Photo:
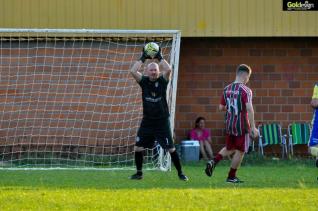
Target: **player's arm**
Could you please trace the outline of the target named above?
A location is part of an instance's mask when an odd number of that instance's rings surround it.
[[[254,115],[254,111],[253,107],[252,102],[248,102],[244,105],[246,105],[246,109],[248,114],[248,118],[250,125],[251,130],[250,133],[251,131],[251,136],[255,138],[258,136],[258,131],[255,125]]]
[[[147,59],[150,59],[150,56],[147,55],[144,49],[145,48],[143,48],[141,57],[140,57],[138,61],[136,61],[130,70],[130,72],[131,74],[138,83],[140,82],[142,78],[142,74],[139,72],[142,65]]]
[[[246,103],[246,109],[248,113],[248,117],[250,125],[251,128],[255,128],[254,113],[254,111],[253,106],[251,102],[247,102],[249,103]]]
[[[130,72],[133,77],[138,83],[140,82],[142,78],[142,74],[139,71],[142,65],[142,61],[141,60],[137,60],[139,61],[136,61],[130,70]]]
[[[255,125],[254,114],[254,109],[252,103],[252,93],[250,89],[249,91],[245,92],[242,93],[243,101],[245,103],[247,114],[248,112],[248,118],[250,126],[250,133],[251,137],[255,138],[258,137],[259,133],[258,130]]]
[[[314,99],[312,99],[311,102],[311,106],[314,108],[318,108],[318,98]]]
[[[162,55],[161,49],[159,46],[159,50],[158,52],[155,56],[154,58],[158,59],[159,63],[160,71],[161,71],[164,78],[168,81],[170,81],[171,77],[171,75],[172,69],[170,64],[164,59]]]
[[[314,91],[311,102],[311,106],[314,108],[318,108],[318,84],[316,84],[314,88]]]
[[[222,104],[219,104],[219,111],[226,111],[226,106]]]
[[[220,102],[219,107],[218,106],[219,111],[226,111],[227,107],[226,109],[226,103],[224,97],[224,95],[222,94]]]
[[[171,67],[169,63],[164,59],[162,59],[159,64],[160,65],[160,69],[164,78],[168,81],[170,81],[171,77],[172,68]]]

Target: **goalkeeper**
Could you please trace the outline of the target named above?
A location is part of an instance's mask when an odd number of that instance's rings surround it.
[[[318,81],[315,85],[313,94],[311,104],[314,109],[314,113],[312,121],[312,130],[309,142],[308,144],[310,153],[314,156],[316,157],[316,167],[318,167]]]
[[[187,181],[189,179],[183,173],[178,153],[176,151],[174,145],[170,127],[169,116],[170,116],[166,97],[167,86],[172,72],[171,68],[167,61],[163,59],[160,47],[153,59],[159,60],[159,65],[153,61],[146,66],[145,74],[144,75],[139,72],[143,63],[148,59],[152,59],[143,49],[141,58],[135,62],[130,71],[131,74],[136,81],[140,86],[142,90],[143,116],[137,135],[134,149],[135,151],[135,161],[137,172],[129,178],[132,179],[139,180],[143,178],[142,166],[143,162],[143,152],[145,148],[153,148],[155,140],[160,144],[163,149],[169,150],[172,161],[178,173],[179,180]],[[162,71],[161,73],[159,70],[159,66]]]

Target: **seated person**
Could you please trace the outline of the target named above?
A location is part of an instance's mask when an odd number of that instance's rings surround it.
[[[314,109],[314,113],[312,121],[312,129],[309,142],[308,144],[309,148],[309,152],[315,157],[316,157],[316,167],[318,167],[318,82],[315,84],[313,96],[312,98],[311,105]]]
[[[213,159],[213,152],[211,146],[211,137],[210,130],[206,128],[205,127],[205,118],[201,117],[198,117],[195,122],[195,128],[192,129],[189,134],[189,138],[192,140],[196,140],[199,141],[200,147],[200,151],[204,160],[209,160]]]

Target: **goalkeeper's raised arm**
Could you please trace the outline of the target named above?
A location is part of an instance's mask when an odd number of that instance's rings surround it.
[[[142,77],[142,74],[139,72],[142,65],[142,63],[139,59],[138,61],[136,61],[130,70],[130,72],[134,79],[138,82],[140,82]]]
[[[154,58],[158,60],[159,61],[159,65],[161,73],[166,80],[169,81],[171,77],[171,75],[172,69],[170,64],[164,59],[162,55],[161,49],[159,46],[159,50],[157,54],[156,54]]]
[[[164,59],[162,59],[159,64],[161,73],[166,80],[169,81],[171,78],[171,74],[172,70],[170,64]]]
[[[144,48],[143,49],[142,54],[140,58],[134,64],[130,70],[130,72],[131,74],[138,83],[140,82],[142,78],[142,74],[140,71],[142,64],[148,59],[157,59],[159,63],[160,69],[160,75],[159,75],[153,79],[157,79],[161,74],[168,82],[170,80],[171,76],[172,69],[170,64],[164,59],[161,52],[161,48],[159,48],[159,50],[155,56],[153,58],[148,55]],[[150,62],[152,63],[148,64],[146,70],[151,69],[148,67],[154,64],[154,63],[155,62]]]
[[[143,63],[148,59],[151,59],[151,57],[146,53],[144,48],[143,48],[141,57],[136,61],[130,70],[130,72],[131,74],[138,83],[141,81],[142,77],[142,73],[139,72]]]

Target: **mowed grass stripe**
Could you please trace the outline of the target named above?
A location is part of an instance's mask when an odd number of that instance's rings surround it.
[[[238,176],[246,183],[236,185],[226,183],[225,179],[229,170],[229,161],[222,161],[216,168],[212,178],[208,177],[204,174],[205,162],[184,166],[184,172],[190,177],[190,181],[184,182],[179,180],[174,169],[170,172],[150,171],[144,171],[144,180],[134,181],[127,179],[135,171],[81,171],[77,170],[35,171],[12,171],[4,170],[0,171],[0,210],[95,210],[168,210],[174,208],[178,210],[280,210],[317,210],[318,198],[318,183],[317,179],[318,169],[314,167],[314,162],[291,161],[267,162],[259,164],[244,164],[238,172]]]
[[[227,210],[231,209],[238,210],[317,210],[317,199],[318,189],[265,188],[257,189],[252,188],[242,189],[234,187],[231,189],[211,189],[207,188],[203,189],[143,189],[145,190],[135,189],[105,190],[87,189],[62,189],[58,190],[42,189],[21,189],[1,191],[0,196],[0,210],[23,210],[27,209],[48,210],[56,209],[77,210],[110,210],[166,210],[170,209],[185,210],[197,209],[204,210]]]

